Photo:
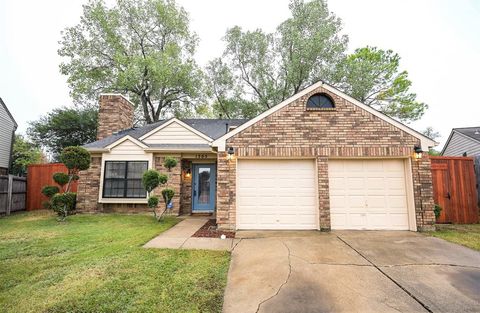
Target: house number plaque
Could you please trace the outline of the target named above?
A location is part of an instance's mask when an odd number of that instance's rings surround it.
[[[205,159],[209,156],[206,154],[197,154],[195,155],[196,159]]]

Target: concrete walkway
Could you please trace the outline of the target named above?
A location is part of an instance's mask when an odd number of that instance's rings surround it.
[[[228,238],[224,240],[217,238],[210,238],[190,237],[194,234],[208,221],[208,218],[187,218],[182,221],[170,229],[162,233],[148,242],[143,246],[146,248],[159,248],[182,249],[197,249],[210,250],[231,251],[238,242],[239,239]]]
[[[233,250],[223,308],[223,313],[298,312],[454,312],[480,312],[480,253],[442,240],[411,232],[358,231],[354,232],[236,232],[241,240]]]

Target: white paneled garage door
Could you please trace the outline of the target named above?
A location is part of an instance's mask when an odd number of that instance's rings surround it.
[[[236,224],[238,229],[318,229],[316,173],[314,160],[238,160],[237,169],[237,207]]]
[[[370,229],[409,230],[409,224],[405,172],[403,160],[330,160],[328,165],[329,169],[329,177],[331,224],[332,229]]]

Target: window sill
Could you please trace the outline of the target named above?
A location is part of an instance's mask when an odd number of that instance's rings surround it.
[[[103,198],[99,200],[99,203],[117,203],[136,204],[146,204],[148,203],[147,198]]]

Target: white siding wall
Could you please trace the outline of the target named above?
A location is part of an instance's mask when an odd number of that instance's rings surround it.
[[[0,103],[0,168],[8,168],[9,166],[11,150],[12,138],[12,133],[15,127],[15,125],[3,106]]]
[[[480,143],[456,132],[454,132],[443,154],[445,156],[462,156],[465,151],[467,156],[471,156],[480,155]]]
[[[191,131],[185,128],[181,125],[175,122],[174,122],[146,138],[143,141],[148,144],[208,144],[209,142],[203,138]]]

